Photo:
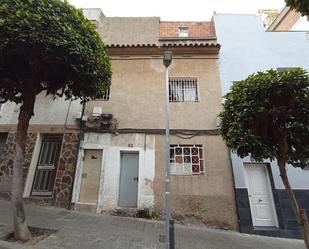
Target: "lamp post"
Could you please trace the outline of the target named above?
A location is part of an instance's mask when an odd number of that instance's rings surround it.
[[[166,132],[165,155],[165,249],[174,249],[174,222],[171,217],[171,198],[170,175],[170,143],[169,139],[170,135],[170,117],[169,94],[169,73],[168,69],[172,62],[172,51],[165,51],[163,57],[163,63],[166,68],[166,73],[165,92],[166,96],[165,101],[166,108],[165,112]]]

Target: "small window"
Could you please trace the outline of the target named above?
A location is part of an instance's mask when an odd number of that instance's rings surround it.
[[[110,86],[107,90],[106,88],[106,91],[102,98],[101,98],[97,100],[108,101],[110,97]]]
[[[203,146],[201,145],[170,145],[170,160],[171,174],[178,175],[199,175],[205,172],[204,167],[204,159]]]
[[[196,78],[188,78],[170,77],[169,80],[169,101],[172,102],[196,102],[198,101],[197,80]]]
[[[190,37],[189,36],[189,29],[185,27],[181,27],[180,29],[179,27],[179,37],[184,38]]]

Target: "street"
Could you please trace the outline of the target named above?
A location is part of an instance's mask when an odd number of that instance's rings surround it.
[[[164,232],[164,223],[161,221],[157,221],[115,216],[83,213],[59,208],[31,205],[26,205],[26,212],[29,225],[42,228],[54,229],[58,231],[32,247],[4,241],[0,240],[0,249],[5,249],[12,248],[17,249],[21,248],[26,249],[30,248],[45,249],[116,249],[164,249],[164,244],[160,241],[160,237]],[[305,249],[303,241],[297,240],[274,238],[243,234],[235,232],[204,228],[179,225],[176,225],[176,249],[293,249]],[[11,230],[12,218],[9,201],[0,200],[0,235],[1,237]]]

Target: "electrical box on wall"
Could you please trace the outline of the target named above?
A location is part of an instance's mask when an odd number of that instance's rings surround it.
[[[92,116],[97,117],[101,115],[102,113],[102,107],[96,106],[93,107]]]

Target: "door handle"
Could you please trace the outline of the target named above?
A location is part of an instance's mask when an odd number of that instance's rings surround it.
[[[134,181],[138,181],[138,177],[134,177],[133,179]]]
[[[262,202],[262,199],[258,199],[258,202]]]

